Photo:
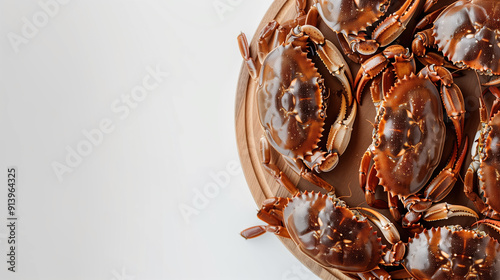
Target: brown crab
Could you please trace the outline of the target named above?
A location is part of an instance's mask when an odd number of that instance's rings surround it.
[[[358,64],[362,58],[358,55],[370,55],[375,53],[379,47],[383,47],[394,41],[405,30],[406,26],[416,12],[419,5],[422,0],[406,0],[400,8],[395,12],[385,17],[392,0],[315,0],[315,6],[318,10],[321,17],[328,26],[339,35],[339,40],[344,51],[351,59]],[[367,34],[367,28],[380,21],[370,35]]]
[[[477,229],[466,230],[459,226],[448,226],[428,229],[410,239],[406,246],[407,252],[401,263],[411,276],[418,280],[430,279],[473,280],[471,279],[493,280],[500,279],[500,244],[494,239],[484,232]],[[483,220],[477,223],[487,223],[498,229],[499,225],[497,221]]]
[[[254,238],[266,232],[271,232],[283,237],[290,238],[304,254],[325,268],[334,268],[346,273],[358,275],[362,279],[388,279],[389,275],[384,269],[380,268],[379,264],[387,262],[383,259],[388,251],[398,258],[402,258],[399,253],[399,233],[392,223],[385,217],[376,211],[368,209],[362,209],[370,214],[364,215],[357,210],[349,210],[343,201],[320,193],[306,192],[296,195],[292,198],[271,198],[264,201],[257,216],[269,225],[255,226],[242,231],[241,235],[245,238]],[[368,219],[375,223],[382,231],[388,241],[398,245],[391,250],[382,244],[380,238],[369,223]]]
[[[258,76],[256,66],[250,55],[249,46],[243,33],[238,38],[240,50],[252,77],[258,78],[257,104],[260,121],[265,133],[261,140],[261,146],[264,168],[292,193],[297,193],[298,189],[276,165],[271,163],[270,146],[280,153],[292,168],[296,172],[309,181],[329,191],[333,189],[331,185],[311,171],[326,172],[332,170],[337,164],[340,156],[345,150],[349,142],[356,113],[356,104],[352,102],[351,83],[352,78],[347,64],[338,50],[330,41],[326,40],[322,34],[314,25],[317,21],[317,12],[313,11],[305,15],[306,0],[296,0],[298,17],[280,26],[274,21],[265,26],[259,37],[259,56],[262,65]],[[318,145],[324,130],[329,91],[325,88],[324,81],[311,59],[307,57],[315,54],[319,56],[333,76],[339,80],[342,85],[342,104],[337,120],[330,128],[325,151]],[[278,35],[275,44],[271,48],[267,45],[277,30]],[[348,106],[352,106],[351,113],[346,117]]]
[[[375,199],[376,186],[381,185],[388,194],[388,205],[395,219],[399,220],[401,216],[397,206],[399,199],[408,210],[403,221],[403,226],[409,227],[418,226],[416,222],[420,219],[422,212],[429,208],[433,202],[441,200],[450,192],[454,185],[465,156],[468,139],[462,140],[464,105],[463,98],[460,90],[453,80],[451,73],[444,67],[431,65],[422,69],[418,75],[413,74],[415,70],[413,56],[409,51],[401,46],[394,45],[385,49],[383,53],[376,55],[365,62],[360,69],[355,82],[358,86],[358,100],[360,100],[362,91],[367,82],[374,79],[371,89],[372,98],[376,105],[377,111],[373,133],[373,141],[362,158],[360,166],[360,184],[369,205],[380,208],[387,207],[387,202]],[[446,130],[443,120],[442,103],[448,116],[453,122],[457,137],[454,146],[454,150],[446,167],[428,184],[427,183],[440,162],[445,142]],[[423,196],[418,193],[425,187]],[[450,210],[454,212],[454,205]]]
[[[481,74],[500,76],[500,42],[499,38],[500,32],[500,0],[460,0],[448,6],[431,13],[416,26],[419,30],[432,23],[432,27],[417,33],[412,45],[413,53],[425,64],[435,64],[448,66],[449,62],[436,52],[427,50],[433,48],[439,51],[458,68],[471,68]],[[492,85],[500,83],[499,77],[485,84]]]
[[[479,212],[488,217],[496,219],[500,219],[500,146],[500,90],[494,86],[489,88],[496,98],[492,106],[490,115],[488,116],[486,106],[482,97],[480,97],[480,117],[481,125],[472,148],[472,161],[467,171],[464,183],[464,191],[468,198],[473,201]],[[474,178],[476,173],[478,174],[479,194],[474,191]]]

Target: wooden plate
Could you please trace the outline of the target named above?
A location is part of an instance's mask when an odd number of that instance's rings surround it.
[[[242,64],[237,89],[235,119],[237,143],[242,167],[251,192],[258,206],[267,198],[275,196],[290,196],[286,189],[282,188],[262,167],[259,146],[259,141],[263,132],[258,119],[255,93],[257,84],[249,75],[246,66]],[[368,94],[365,94],[359,108],[350,143],[347,150],[341,157],[338,166],[332,171],[326,174],[319,174],[322,178],[331,183],[336,189],[336,194],[340,196],[351,206],[363,206],[367,207],[362,190],[360,189],[358,179],[360,159],[372,140],[372,125],[375,115],[375,109]],[[469,139],[469,149],[472,144],[478,125],[478,97],[481,91],[479,87],[479,78],[470,71],[454,81],[461,87],[464,97],[467,111],[465,132]],[[275,0],[265,15],[252,39],[250,46],[252,57],[258,62],[256,51],[258,34],[262,27],[273,19],[282,22],[295,16],[295,0]],[[284,245],[305,265],[322,279],[351,279],[339,271],[321,267],[302,253],[291,240],[280,238]],[[468,156],[462,168],[461,176],[455,186],[454,191],[444,200],[450,203],[465,205],[474,209],[473,204],[464,196],[462,180],[470,162],[470,156]],[[277,164],[301,190],[311,190],[320,191],[319,188],[302,179],[290,169],[277,152],[273,151],[272,156],[273,162]],[[443,224],[460,224],[471,225],[471,219],[453,218],[440,223],[425,224],[425,226],[437,226]],[[329,40],[338,45],[335,34],[320,21],[319,28]],[[330,105],[327,114],[330,119],[334,119],[338,110],[335,105]],[[354,76],[357,72],[359,66],[346,58]],[[443,166],[451,150],[452,144],[446,146],[443,156]],[[401,38],[401,43],[408,46],[411,41],[411,29],[408,36]],[[322,72],[323,77],[335,87],[335,80]],[[449,137],[453,139],[453,129],[449,129]],[[386,216],[390,217],[389,211],[381,210]],[[409,236],[402,229],[402,238]],[[439,166],[436,170],[442,170]]]

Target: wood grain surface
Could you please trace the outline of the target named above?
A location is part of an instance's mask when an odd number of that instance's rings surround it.
[[[264,199],[275,196],[290,196],[286,189],[282,187],[262,168],[259,144],[263,131],[258,119],[255,95],[257,84],[249,75],[244,63],[241,68],[236,94],[235,115],[236,136],[240,159],[248,185],[256,204],[260,206]],[[375,110],[369,94],[364,94],[354,127],[352,137],[346,152],[341,157],[338,165],[333,171],[319,175],[336,188],[336,194],[341,197],[351,206],[362,206],[367,207],[362,190],[359,186],[358,177],[359,164],[363,154],[371,143]],[[479,84],[480,77],[471,71],[467,71],[454,81],[460,86],[463,93],[467,111],[465,126],[465,133],[469,138],[469,147],[471,146],[478,126],[478,97],[481,91]],[[263,18],[250,44],[251,55],[257,62],[257,38],[261,28],[273,19],[282,22],[295,16],[295,0],[275,0]],[[352,279],[336,270],[323,268],[302,253],[291,240],[280,238],[283,243],[301,262],[322,279]],[[469,151],[468,156],[462,168],[459,179],[452,192],[445,200],[450,203],[465,205],[474,209],[473,204],[463,195],[463,185],[462,181],[470,161]],[[272,161],[280,167],[301,190],[309,190],[320,191],[319,188],[302,179],[290,169],[277,152],[272,150]],[[436,170],[436,174],[446,164],[446,160],[451,151],[454,132],[450,122],[448,122],[449,131],[447,136],[450,140],[443,153],[442,163]],[[425,223],[425,227],[438,226],[444,224],[458,224],[469,225],[474,221],[467,218],[453,218],[442,222]],[[320,21],[319,28],[329,40],[338,46],[336,35]],[[329,104],[327,115],[329,119],[335,119],[338,111],[338,100],[332,99]],[[332,76],[327,76],[324,67],[318,66],[329,87],[335,87],[339,85]],[[400,43],[408,47],[411,42],[412,30],[407,30],[400,39]],[[350,65],[351,71],[355,76],[360,65],[352,63],[346,58]],[[403,240],[409,235],[401,229]],[[386,216],[390,217],[389,211],[381,210]]]

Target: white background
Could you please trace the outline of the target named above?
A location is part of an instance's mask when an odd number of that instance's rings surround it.
[[[234,131],[234,109],[236,85],[242,59],[237,48],[236,37],[241,30],[251,37],[272,0],[203,0],[188,1],[158,0],[66,0],[14,1],[0,0],[0,103],[1,152],[0,215],[0,279],[97,279],[110,280],[183,279],[317,279],[299,263],[272,234],[246,241],[238,235],[241,229],[260,223],[255,216],[257,208],[249,191],[239,164]],[[7,170],[9,166],[17,166],[17,254],[15,274],[7,270],[8,237],[7,218]]]

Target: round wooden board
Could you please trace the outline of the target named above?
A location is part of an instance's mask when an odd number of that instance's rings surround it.
[[[237,89],[235,113],[236,136],[240,159],[249,188],[258,206],[267,198],[277,196],[290,196],[286,189],[282,187],[262,168],[259,143],[263,131],[258,118],[255,93],[257,84],[249,75],[244,63],[241,68]],[[320,176],[336,188],[336,194],[341,197],[351,206],[361,206],[368,207],[365,201],[363,192],[359,186],[358,177],[359,164],[362,156],[372,141],[372,125],[375,115],[375,110],[369,95],[365,93],[358,111],[350,143],[347,150],[340,158],[340,162],[334,170]],[[469,139],[469,150],[472,144],[478,125],[478,111],[479,105],[478,98],[480,91],[478,77],[472,71],[465,71],[463,77],[455,79],[463,93],[467,111],[466,115],[465,132]],[[265,15],[251,41],[250,46],[252,56],[257,62],[257,37],[262,27],[272,20],[282,22],[295,16],[295,0],[275,0]],[[322,279],[352,279],[337,270],[323,268],[301,252],[291,240],[280,238],[283,243],[301,262]],[[446,197],[444,201],[455,204],[461,204],[475,209],[473,205],[463,194],[463,178],[470,162],[469,151],[467,158],[463,166],[458,180],[452,192]],[[321,191],[321,189],[302,179],[290,169],[277,152],[272,151],[272,161],[280,167],[301,190],[308,190]],[[469,225],[475,220],[467,218],[452,218],[443,222],[426,223],[426,227],[460,223],[464,225]],[[338,46],[338,42],[333,32],[320,21],[319,28],[328,39]],[[330,105],[327,114],[330,119],[334,119],[338,110],[335,105]],[[452,144],[447,144],[443,153],[443,166],[452,149]],[[353,63],[347,59],[352,73],[356,75],[359,65]],[[408,46],[408,39],[411,43],[411,33],[407,37],[403,36],[400,43]],[[322,73],[328,85],[335,86],[334,78],[329,78]],[[453,129],[449,129],[449,138],[454,138]],[[386,210],[378,210],[389,217],[390,213]],[[401,229],[403,238],[407,238],[408,234]],[[442,170],[441,165],[435,170]],[[330,100],[335,103],[339,100]]]

